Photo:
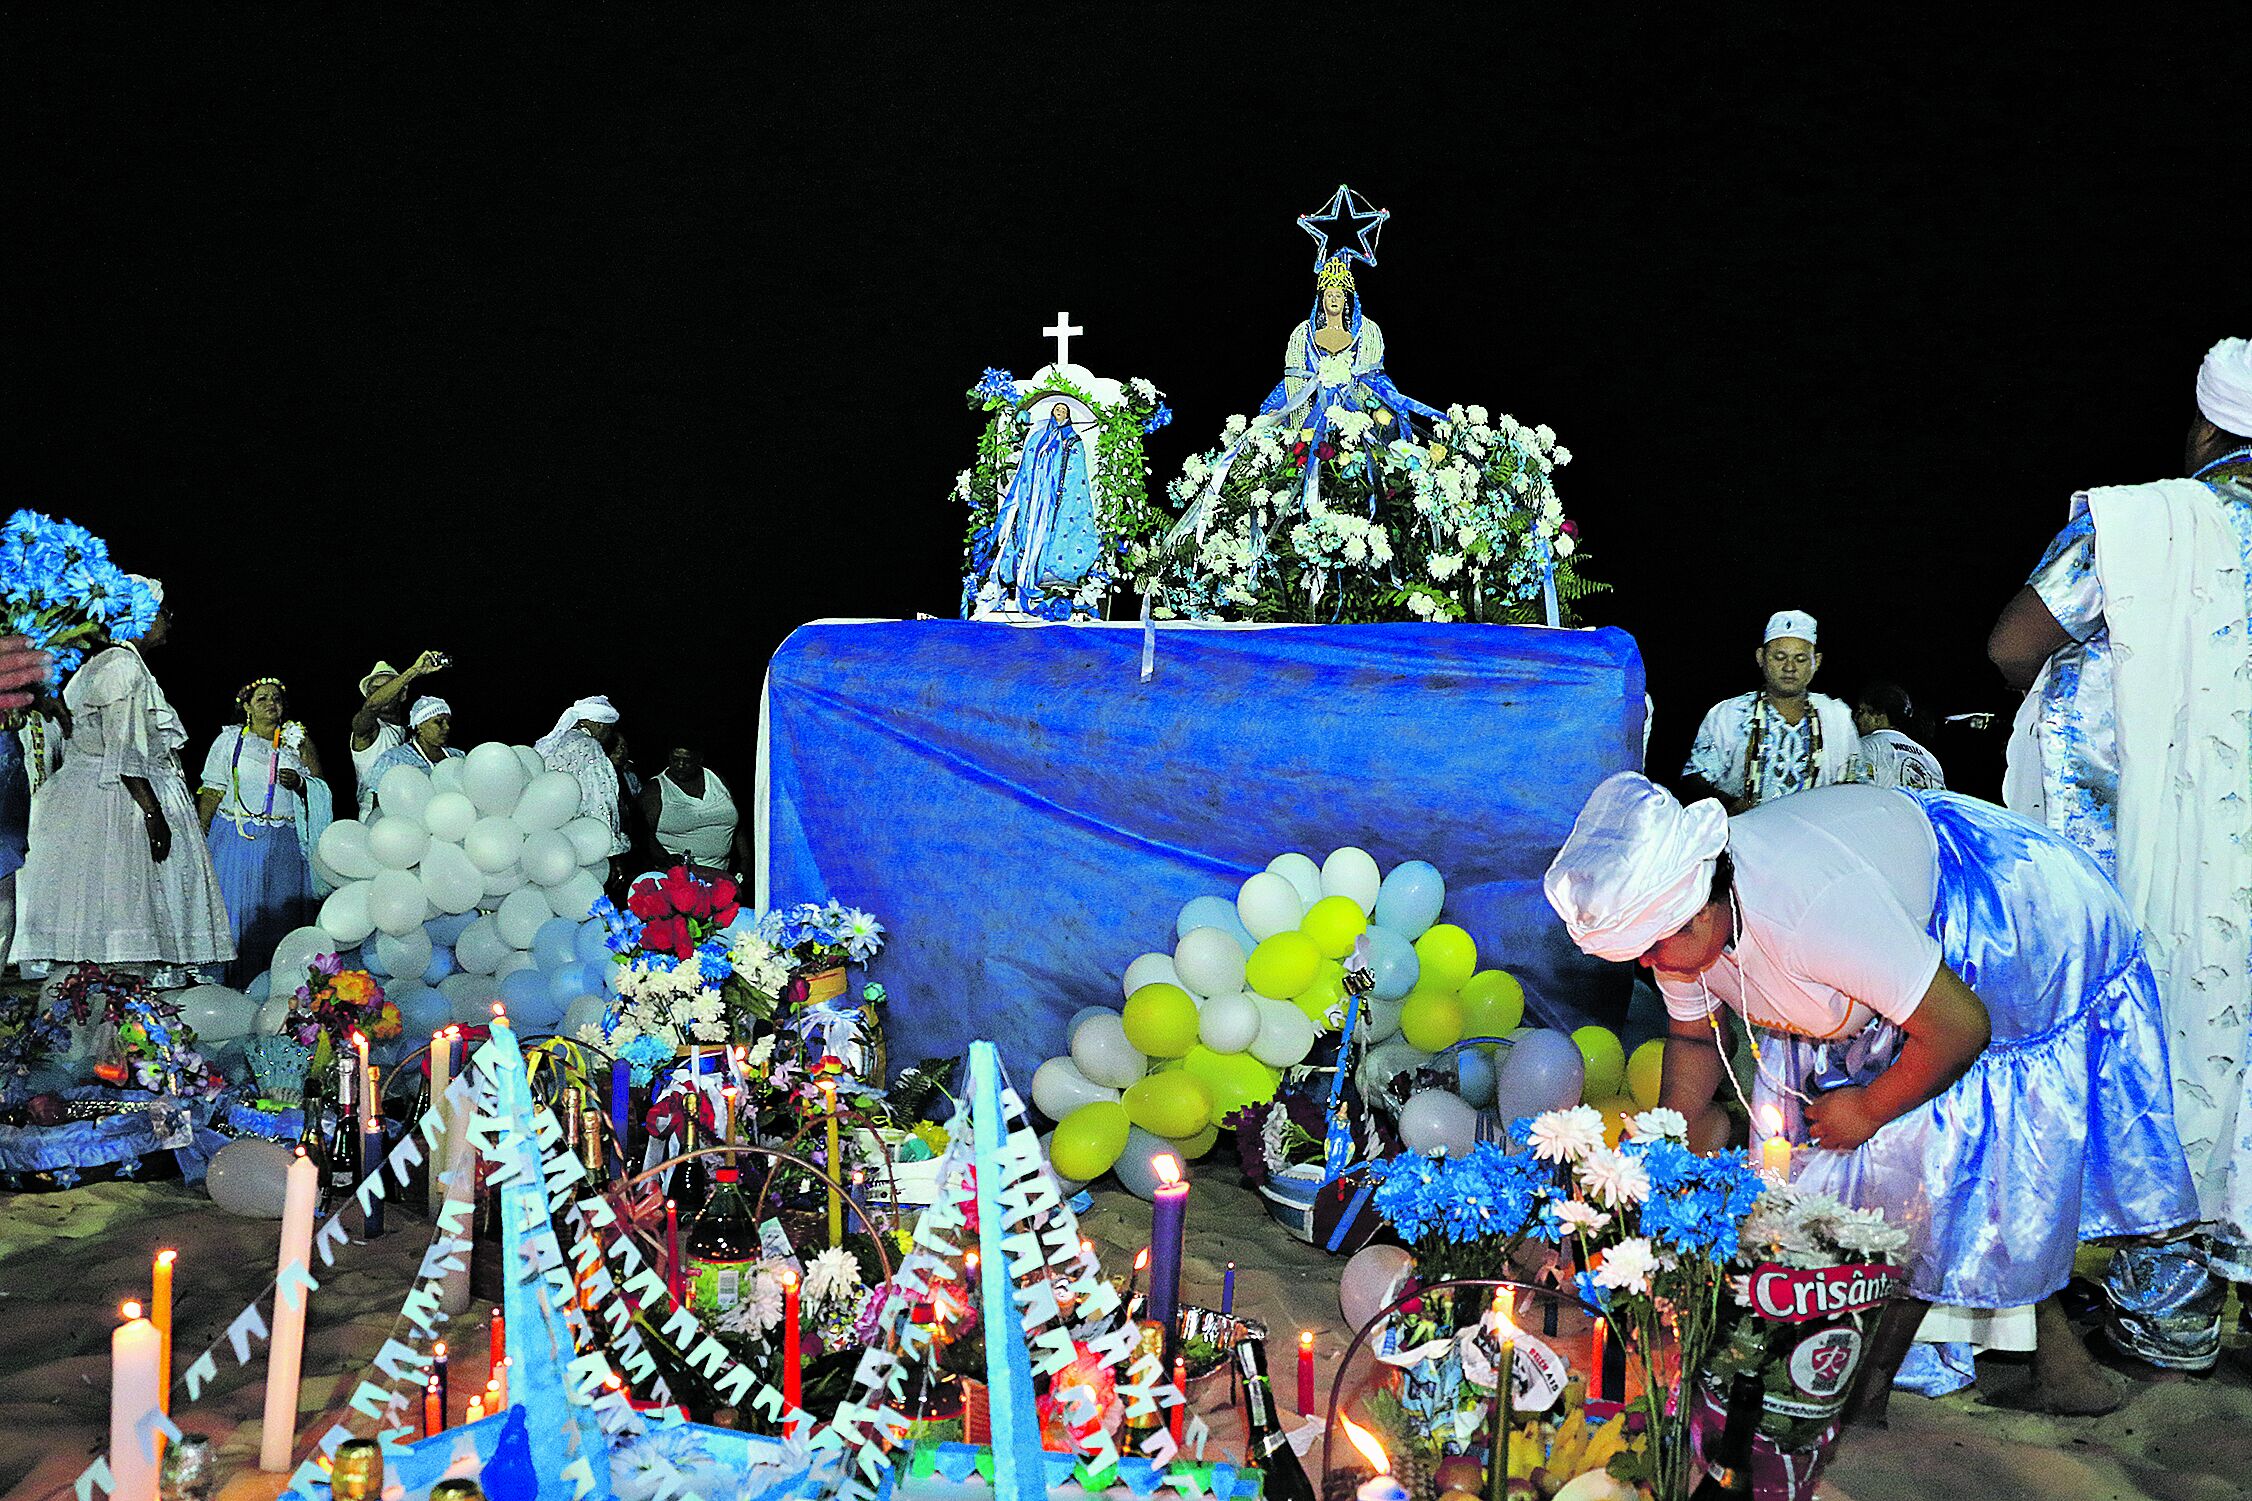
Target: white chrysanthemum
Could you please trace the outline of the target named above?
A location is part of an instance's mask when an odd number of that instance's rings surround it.
[[[955,485],[955,493],[957,498],[966,501],[970,490],[972,475],[970,470],[959,471]]]
[[[1576,1171],[1580,1181],[1590,1194],[1614,1208],[1626,1203],[1639,1203],[1648,1197],[1650,1187],[1647,1172],[1640,1160],[1615,1151],[1598,1149],[1589,1153],[1579,1161]]]
[[[1846,1250],[1860,1254],[1894,1257],[1906,1248],[1910,1236],[1905,1229],[1887,1223],[1881,1209],[1855,1209],[1842,1211],[1833,1222],[1833,1235],[1839,1245]]]
[[[1490,420],[1488,410],[1481,405],[1472,404],[1466,408],[1465,412],[1470,423],[1474,425],[1484,426],[1488,424]]]
[[[1637,1143],[1661,1140],[1685,1141],[1688,1127],[1685,1116],[1680,1112],[1662,1107],[1655,1107],[1628,1117],[1626,1128],[1628,1140]]]
[[[1157,394],[1156,389],[1152,383],[1145,378],[1133,377],[1128,383],[1131,390],[1146,403],[1154,400]]]
[[[1600,1112],[1587,1104],[1564,1110],[1544,1112],[1532,1120],[1529,1135],[1534,1153],[1540,1160],[1578,1162],[1604,1146],[1604,1122]]]
[[[1554,449],[1550,457],[1553,464],[1557,467],[1562,467],[1571,462],[1571,452],[1566,446],[1558,445]]]
[[[1556,1205],[1556,1219],[1566,1231],[1582,1234],[1593,1234],[1609,1223],[1611,1215],[1582,1200],[1574,1199],[1560,1202]]]
[[[1639,1294],[1649,1293],[1649,1274],[1658,1269],[1659,1261],[1647,1239],[1639,1236],[1625,1239],[1605,1250],[1593,1276],[1597,1285],[1605,1288]]]
[[[1411,614],[1426,620],[1433,619],[1440,613],[1439,607],[1428,595],[1418,592],[1409,594],[1406,601],[1406,607]]]
[[[1345,355],[1326,355],[1319,360],[1316,367],[1316,380],[1324,388],[1335,388],[1347,385],[1352,379],[1352,363]]]
[[[1570,557],[1576,549],[1576,543],[1574,538],[1568,534],[1559,533],[1554,539],[1553,548],[1556,556],[1560,559]]]
[[[1453,577],[1462,569],[1464,559],[1459,555],[1435,553],[1428,558],[1428,568],[1433,579],[1443,582]]]
[[[1556,435],[1553,429],[1546,423],[1535,425],[1533,432],[1534,436],[1543,452],[1555,447]]]
[[[856,1295],[863,1285],[859,1264],[850,1251],[841,1246],[826,1248],[815,1256],[807,1268],[804,1279],[804,1289],[807,1296],[817,1303],[828,1303]]]

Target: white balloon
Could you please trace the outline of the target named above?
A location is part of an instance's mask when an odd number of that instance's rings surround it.
[[[1305,907],[1309,908],[1322,898],[1321,869],[1310,857],[1298,852],[1289,852],[1276,856],[1267,866],[1268,871],[1282,876],[1289,881]]]
[[[1200,1007],[1200,1042],[1215,1052],[1225,1054],[1239,1053],[1251,1046],[1261,1027],[1261,1012],[1255,998],[1247,994],[1237,993],[1209,998]]]
[[[1274,1067],[1290,1067],[1302,1062],[1311,1051],[1318,1034],[1314,1024],[1298,1007],[1287,1001],[1263,999],[1258,1004],[1259,1028],[1249,1048],[1255,1058]]]
[[[370,829],[368,839],[369,850],[379,865],[389,871],[407,871],[419,861],[430,844],[430,835],[414,817],[385,812]],[[386,781],[402,770],[411,772],[412,768],[395,768]]]
[[[436,987],[452,1005],[454,1021],[465,1026],[489,1024],[492,1020],[491,1003],[499,998],[499,985],[488,975],[463,972],[446,977]]]
[[[278,1034],[284,1026],[294,1000],[294,985],[272,990],[260,1004],[255,1029],[259,1034]],[[301,973],[294,984],[303,984],[305,978]]]
[[[456,791],[434,792],[423,811],[423,821],[433,839],[458,844],[463,840],[479,816],[473,802],[463,793]]]
[[[387,771],[377,785],[377,804],[383,818],[406,818],[419,825],[434,790],[427,770],[409,765],[399,765]]]
[[[537,961],[527,951],[511,950],[495,968],[493,978],[497,981],[506,979],[510,975],[524,969],[536,968]]]
[[[386,933],[375,940],[376,957],[388,974],[403,982],[417,981],[429,965],[433,954],[432,941],[419,924],[411,930],[397,935]]]
[[[1372,1244],[1352,1257],[1341,1274],[1339,1288],[1340,1302],[1347,1328],[1357,1331],[1399,1296],[1414,1268],[1413,1257],[1403,1248],[1388,1244]]]
[[[349,879],[370,879],[381,868],[369,850],[369,825],[355,820],[341,820],[331,823],[317,841],[322,860],[336,873]]]
[[[419,866],[419,875],[430,902],[446,914],[464,913],[474,908],[483,894],[484,875],[458,845],[434,841],[426,851]]]
[[[319,913],[319,927],[334,943],[347,946],[363,941],[375,927],[375,921],[370,912],[369,899],[372,883],[367,880],[358,880],[339,888],[324,901]],[[277,946],[274,962],[276,967],[281,967],[282,950]]]
[[[1092,1083],[1114,1089],[1123,1089],[1139,1080],[1147,1070],[1147,1059],[1126,1039],[1121,1015],[1104,1011],[1081,1022],[1071,1038],[1070,1054],[1080,1073]]]
[[[1127,966],[1122,980],[1124,996],[1129,997],[1137,990],[1151,983],[1181,984],[1171,954],[1153,952],[1139,956]]]
[[[1054,1057],[1042,1063],[1036,1071],[1032,1083],[1033,1102],[1042,1114],[1059,1121],[1083,1104],[1099,1101],[1114,1101],[1120,1098],[1119,1090],[1094,1083],[1086,1078],[1069,1057]]]
[[[1244,989],[1245,954],[1233,936],[1217,928],[1196,928],[1181,940],[1174,953],[1174,964],[1183,986],[1199,996],[1231,995]]]
[[[288,1175],[295,1155],[277,1142],[253,1136],[226,1142],[213,1156],[207,1167],[205,1185],[214,1202],[229,1213],[253,1219],[280,1219],[283,1214]]]
[[[434,794],[463,792],[463,768],[465,757],[449,755],[434,765],[429,773]]]
[[[509,747],[525,775],[527,781],[540,775],[547,769],[545,760],[535,748],[525,745],[513,745]]]
[[[214,1044],[247,1036],[255,1025],[260,1006],[242,993],[220,985],[203,983],[180,992],[172,998],[180,1008],[182,1021],[196,1032],[199,1044]]]
[[[576,778],[567,772],[542,770],[528,782],[510,817],[527,833],[560,829],[577,816],[580,806],[580,790]]]
[[[341,944],[321,927],[307,926],[290,931],[276,946],[270,967],[276,975],[287,981],[278,988],[291,993],[305,981],[306,971],[315,957],[335,954],[350,944]]]
[[[463,972],[489,976],[511,950],[498,931],[496,919],[488,915],[477,918],[462,934],[455,944],[456,960]]]
[[[317,839],[308,854],[308,860],[316,880],[317,886],[324,886],[332,890],[347,884],[349,879],[334,870],[321,854],[319,843]]]
[[[571,843],[577,863],[583,866],[607,860],[611,840],[607,825],[601,820],[580,816],[567,821],[560,830]]]
[[[513,866],[518,860],[523,838],[521,831],[505,817],[488,816],[478,820],[467,833],[462,842],[462,848],[476,867],[487,874]]]
[[[1411,1096],[1400,1111],[1399,1125],[1402,1142],[1411,1151],[1421,1154],[1440,1152],[1451,1157],[1466,1156],[1476,1143],[1477,1111],[1451,1091],[1431,1087]]]
[[[396,936],[419,929],[424,920],[425,900],[420,879],[414,872],[405,870],[386,870],[371,883],[366,905],[376,927],[385,933]]]
[[[1381,888],[1381,873],[1374,858],[1360,848],[1348,846],[1332,852],[1321,867],[1321,888],[1324,895],[1344,895],[1353,899],[1365,913],[1372,912]]]
[[[596,901],[604,894],[602,878],[581,869],[547,891],[547,899],[555,914],[581,922],[588,918]]]
[[[525,878],[520,865],[513,863],[502,871],[484,873],[483,884],[483,897],[479,904],[487,910],[497,911],[500,901],[525,885]]]
[[[1238,914],[1254,940],[1263,940],[1277,933],[1295,929],[1303,918],[1305,906],[1292,882],[1279,874],[1263,871],[1248,878],[1240,887],[1236,902]]]
[[[509,746],[499,742],[488,742],[474,748],[467,756],[463,773],[463,788],[482,814],[505,817],[513,808],[529,777]]]
[[[496,918],[499,935],[512,949],[529,950],[539,927],[556,915],[543,892],[533,886],[524,886],[508,895],[501,903]]]
[[[563,834],[552,829],[528,834],[523,843],[520,859],[524,873],[529,881],[542,886],[557,886],[577,872],[577,864],[571,843]]]

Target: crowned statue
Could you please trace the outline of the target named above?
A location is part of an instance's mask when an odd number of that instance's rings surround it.
[[[1059,312],[1057,325],[1043,331],[1057,339],[1057,359],[1022,381],[999,369],[989,369],[968,395],[971,406],[988,414],[975,465],[958,476],[954,493],[972,512],[964,546],[963,618],[1063,621],[1104,615],[1121,555],[1161,530],[1165,517],[1149,500],[1143,438],[1172,420],[1161,392],[1145,379],[1105,379],[1069,361],[1070,339],[1085,331]]]

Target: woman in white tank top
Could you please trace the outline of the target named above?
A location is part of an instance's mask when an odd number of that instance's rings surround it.
[[[665,769],[652,779],[643,794],[644,809],[660,849],[671,858],[706,871],[738,875],[749,867],[749,851],[742,835],[736,803],[725,783],[702,763],[699,751],[690,746],[676,746],[670,751]]]

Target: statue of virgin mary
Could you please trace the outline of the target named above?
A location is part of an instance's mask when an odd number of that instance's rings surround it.
[[[1081,585],[1101,555],[1085,447],[1066,403],[1058,401],[1029,441],[999,508],[993,564],[976,598],[980,613],[1011,609],[1024,613],[1044,613],[1052,593],[1067,596]]]

